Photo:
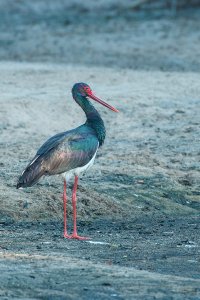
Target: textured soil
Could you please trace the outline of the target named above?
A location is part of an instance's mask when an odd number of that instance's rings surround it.
[[[136,12],[127,5],[117,5],[112,1],[101,1],[97,7],[88,0],[84,4],[61,1],[55,3],[50,0],[48,10],[40,0],[32,2],[26,1],[1,1],[0,20],[0,75],[0,222],[0,299],[7,299],[200,299],[200,239],[199,235],[200,195],[200,166],[199,137],[200,93],[199,77],[200,22],[198,10],[178,11],[176,20],[170,9],[162,19],[160,9],[149,15],[148,7]],[[72,99],[71,90],[73,82],[88,82],[97,95],[121,111],[117,114],[95,104],[105,122],[107,133],[105,144],[99,151],[94,166],[79,180],[78,201],[78,233],[91,237],[90,241],[75,241],[62,239],[62,178],[58,176],[44,178],[34,187],[16,191],[15,186],[19,175],[42,143],[53,134],[73,128],[84,122],[85,116]],[[70,230],[71,226],[71,195],[72,181],[68,186]]]
[[[82,233],[92,237],[91,241],[79,242],[81,241],[64,240],[61,236],[61,225],[56,222],[45,222],[12,224],[4,223],[1,228],[1,240],[2,250],[0,254],[0,266],[2,271],[0,275],[1,285],[0,293],[2,299],[102,299],[200,299],[200,276],[199,235],[200,223],[198,218],[169,218],[165,216],[155,217],[140,216],[127,220],[111,220],[100,218],[96,221],[79,223],[79,228]]]

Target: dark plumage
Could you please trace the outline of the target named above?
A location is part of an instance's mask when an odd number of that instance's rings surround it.
[[[103,144],[106,134],[104,123],[98,112],[87,98],[88,97],[117,112],[117,110],[94,95],[88,85],[83,83],[78,83],[73,86],[72,93],[73,97],[85,112],[87,120],[84,124],[72,130],[57,134],[49,139],[40,147],[35,156],[18,179],[17,188],[21,188],[33,186],[44,175],[64,174],[65,180],[64,188],[66,185],[66,179],[73,175],[75,176],[75,182],[77,187],[78,175],[89,167],[93,163],[98,147]],[[71,236],[67,235],[66,220],[65,221],[64,236],[68,238],[81,238],[77,235],[76,228],[76,224],[74,224],[75,229]],[[66,195],[63,194],[64,203],[66,199]],[[65,212],[64,214],[64,220],[66,217]],[[64,194],[67,192],[64,189]]]
[[[52,137],[43,144],[37,152],[33,159],[26,168],[20,177],[18,181],[17,188],[24,187],[28,187],[32,186],[39,180],[41,176],[46,175],[50,175],[61,174],[85,165],[90,161],[96,152],[98,147],[99,142],[94,130],[86,124],[76,128],[76,129],[58,134]]]

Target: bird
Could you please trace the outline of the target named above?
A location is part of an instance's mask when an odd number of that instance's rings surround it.
[[[75,83],[72,88],[72,96],[75,101],[82,109],[85,113],[87,122],[71,130],[59,133],[49,138],[38,150],[36,154],[19,177],[17,183],[16,188],[21,189],[35,185],[42,176],[49,176],[61,174],[64,179],[63,193],[64,227],[64,238],[70,239],[85,240],[89,238],[78,235],[77,228],[77,218],[76,205],[77,199],[76,195],[79,176],[84,173],[93,165],[98,149],[103,145],[106,135],[106,131],[104,123],[99,113],[89,99],[89,98],[97,102],[115,112],[119,112],[117,109],[102,100],[96,96],[88,84],[82,82],[78,83]],[[67,222],[67,185],[71,177],[74,178],[74,183],[72,193],[73,225],[72,235],[68,233]]]

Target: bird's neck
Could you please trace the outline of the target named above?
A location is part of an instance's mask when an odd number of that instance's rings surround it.
[[[87,98],[80,95],[74,97],[75,101],[79,104],[85,113],[87,118],[86,124],[92,128],[93,128],[95,132],[99,142],[100,147],[102,145],[105,139],[106,133],[106,131],[103,120],[98,112],[92,104]]]

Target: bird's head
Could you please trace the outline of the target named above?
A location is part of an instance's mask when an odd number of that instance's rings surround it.
[[[88,97],[99,103],[108,108],[112,110],[112,111],[119,112],[119,111],[110,105],[99,98],[95,96],[89,85],[85,83],[75,83],[72,89],[72,93],[74,97],[78,96],[79,95],[83,97]]]

